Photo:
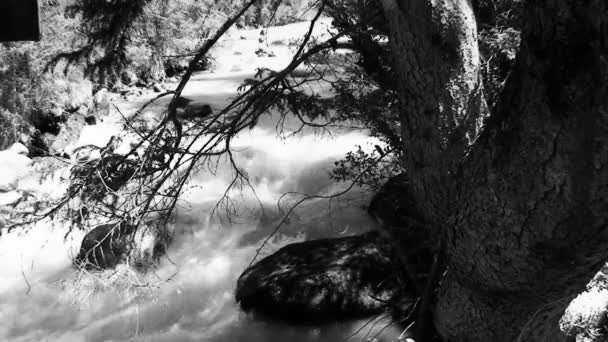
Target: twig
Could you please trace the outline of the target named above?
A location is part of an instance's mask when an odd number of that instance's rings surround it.
[[[23,270],[22,268],[21,273],[26,284],[28,288],[27,288],[26,293],[28,296],[31,290],[31,285],[28,280]]]

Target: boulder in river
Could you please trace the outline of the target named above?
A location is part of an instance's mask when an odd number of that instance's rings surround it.
[[[236,299],[244,310],[257,312],[290,321],[309,322],[331,319],[343,319],[363,316],[380,312],[386,309],[399,293],[400,283],[393,253],[391,247],[382,240],[377,232],[371,232],[360,235],[335,239],[321,239],[287,245],[275,253],[261,260],[243,272],[237,283]]]
[[[201,119],[211,115],[213,111],[210,105],[204,102],[199,101],[195,101],[185,98],[181,97],[177,99],[177,116],[181,119],[186,120]]]
[[[105,224],[96,227],[86,234],[82,241],[79,253],[75,260],[75,264],[80,267],[89,268],[111,268],[115,266],[126,259],[131,248],[131,236],[134,230],[133,226],[124,221],[115,223]]]
[[[75,260],[75,264],[80,267],[89,268],[105,269],[114,267],[120,263],[128,262],[140,270],[146,270],[157,262],[160,256],[164,255],[171,239],[171,232],[151,222],[140,225],[137,230],[132,224],[125,221],[115,223],[105,224],[96,227],[86,234],[82,241],[79,253]]]

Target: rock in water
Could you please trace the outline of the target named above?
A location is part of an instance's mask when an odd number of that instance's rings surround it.
[[[75,260],[75,264],[80,267],[105,269],[114,267],[118,264],[129,260],[131,265],[142,271],[147,270],[154,265],[165,252],[170,242],[172,234],[167,227],[157,225],[152,221],[140,225],[138,229],[123,220],[121,223],[114,223],[101,225],[91,230],[83,239],[79,253]]]
[[[83,239],[79,253],[75,261],[78,266],[86,268],[110,268],[115,266],[126,258],[131,248],[130,243],[130,235],[133,231],[134,227],[123,221],[121,222],[101,225],[88,232]]]
[[[394,262],[395,258],[390,246],[382,242],[377,231],[361,235],[343,238],[314,240],[288,245],[245,270],[237,282],[236,299],[244,310],[251,310],[290,321],[311,322],[330,319],[340,319],[363,316],[383,311],[398,294],[398,273]]]
[[[97,120],[95,116],[94,115],[90,115],[85,117],[85,123],[88,125],[95,125],[97,124]]]
[[[213,111],[209,104],[202,102],[192,101],[188,103],[188,104],[181,108],[178,108],[177,114],[180,119],[188,120],[199,119],[205,118],[213,113]]]

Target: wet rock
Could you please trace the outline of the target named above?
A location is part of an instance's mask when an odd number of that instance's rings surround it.
[[[85,123],[88,125],[95,125],[97,124],[97,120],[95,116],[94,115],[90,115],[86,117],[85,118]]]
[[[198,118],[204,118],[212,114],[212,109],[209,104],[202,102],[195,102],[193,101],[184,107],[179,109],[177,112],[179,118],[187,120]]]
[[[187,69],[188,67],[188,62],[186,59],[182,58],[167,58],[166,60],[165,58],[164,66],[165,72],[168,77],[174,77],[177,75],[183,74]]]
[[[211,114],[213,111],[209,104],[201,101],[196,101],[184,97],[180,97],[176,99],[177,109],[177,114],[179,118],[188,120],[196,118],[202,118],[206,117]]]
[[[268,53],[262,48],[258,48],[255,52],[255,54],[259,57],[263,57],[268,55]]]
[[[179,96],[175,101],[176,105],[178,109],[182,108],[182,109],[184,108],[194,100],[185,97]]]
[[[112,268],[121,263],[128,262],[133,266],[141,270],[146,270],[155,265],[161,256],[165,254],[171,239],[170,231],[166,227],[162,227],[151,221],[136,228],[124,220],[119,223],[105,224],[92,229],[83,239],[79,253],[75,260],[77,266],[89,269],[103,269]]]
[[[244,310],[250,310],[287,320],[304,322],[362,316],[377,313],[386,309],[391,300],[398,295],[399,289],[394,255],[389,245],[384,243],[376,231],[361,235],[336,239],[327,239],[308,241],[289,245],[256,263],[242,274],[237,282],[236,299]]]
[[[115,266],[119,263],[125,261],[131,248],[131,235],[134,231],[133,226],[123,221],[121,222],[101,225],[96,227],[86,234],[82,241],[79,253],[75,260],[77,266],[89,269],[92,268],[111,268]]]
[[[139,79],[135,84],[136,87],[145,88],[149,86],[148,82],[145,81],[141,79]]]

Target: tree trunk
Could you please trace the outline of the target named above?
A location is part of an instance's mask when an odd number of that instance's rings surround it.
[[[480,132],[479,122],[489,113],[481,100],[475,22],[469,1],[448,0],[418,1],[382,0],[391,30],[391,41],[396,58],[395,67],[401,94],[403,138],[407,153],[406,165],[419,205],[429,222],[441,229],[445,250],[447,270],[441,284],[435,308],[434,324],[445,341],[560,341],[566,337],[559,331],[558,321],[569,302],[585,285],[608,257],[608,82],[608,4],[601,0],[559,0],[531,1],[527,8],[521,48],[516,64],[498,103]]]
[[[152,49],[150,61],[151,64],[149,70],[148,81],[154,82],[159,81],[163,81],[166,77],[166,72],[164,66],[164,58],[166,41],[165,35],[163,33],[163,20],[168,16],[169,4],[169,0],[161,0],[158,4],[158,12],[153,14],[154,16],[152,21],[153,37],[150,43]]]
[[[254,6],[254,12],[255,10],[254,17],[254,24],[258,26],[259,27],[263,27],[265,26],[264,13],[265,1],[263,0],[259,0]]]
[[[163,56],[164,54],[164,50],[158,44],[154,44],[151,59],[151,64],[149,74],[149,81],[155,82],[158,81],[163,81],[166,77],[166,73],[164,65],[164,60]]]

